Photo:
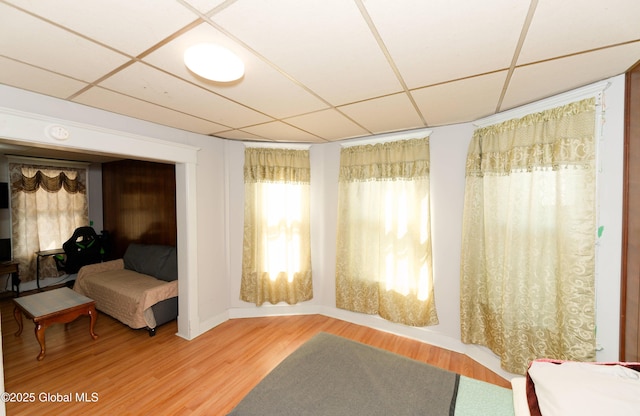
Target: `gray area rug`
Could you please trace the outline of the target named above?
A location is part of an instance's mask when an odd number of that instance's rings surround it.
[[[320,333],[297,349],[273,370],[252,390],[242,400],[230,414],[237,416],[260,415],[300,416],[309,415],[368,415],[453,415],[459,378],[457,374],[434,367],[424,363],[327,333]]]

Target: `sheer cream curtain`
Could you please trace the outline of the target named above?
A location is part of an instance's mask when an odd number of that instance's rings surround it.
[[[429,184],[429,138],[423,138],[360,146],[346,147],[341,150],[339,183],[336,282],[336,303],[338,308],[369,314],[377,314],[387,320],[413,326],[433,325],[438,323],[435,305],[432,272]]]
[[[36,259],[35,252],[58,248],[71,236],[77,227],[89,225],[86,190],[86,169],[54,167],[9,163],[11,190],[12,242],[14,259],[19,262],[21,281],[35,280],[36,274]],[[57,277],[58,273],[55,264],[51,258],[41,260],[40,271],[41,277]]]
[[[244,171],[245,193],[244,236],[241,289],[240,299],[261,306],[265,301],[275,304],[283,301],[292,304],[312,299],[313,295],[311,268],[309,202],[310,180],[309,150],[278,149],[272,148],[246,148]]]
[[[595,356],[595,253],[596,226],[595,203],[595,97],[476,130],[467,156],[461,268],[461,329],[463,342],[485,345],[501,357],[501,366],[509,372],[524,374],[530,361],[541,357],[575,360],[593,360]]]

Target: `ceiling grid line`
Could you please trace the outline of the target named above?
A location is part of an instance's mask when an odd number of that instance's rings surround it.
[[[362,0],[354,0],[358,8],[369,28],[372,34],[390,66],[402,87],[403,90],[425,127],[429,127],[425,118],[411,94],[409,89],[401,74],[390,53],[378,31]]]
[[[496,112],[501,112],[502,103],[507,92],[508,87],[514,72],[523,46],[527,36],[528,31],[534,16],[538,4],[538,0],[531,0],[529,8],[517,43],[505,81],[496,106]]]

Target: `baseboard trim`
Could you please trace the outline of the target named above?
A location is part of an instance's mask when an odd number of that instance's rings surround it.
[[[260,307],[232,308],[225,313],[208,320],[201,325],[202,334],[229,319],[254,318],[261,317],[318,314],[360,325],[412,339],[466,355],[470,358],[507,380],[519,376],[501,369],[499,357],[483,346],[463,344],[460,340],[434,332],[427,327],[422,328],[399,325],[385,320],[376,315],[369,315],[351,312],[337,308],[317,305],[264,305]]]

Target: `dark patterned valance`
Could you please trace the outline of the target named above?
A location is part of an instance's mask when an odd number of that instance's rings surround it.
[[[23,192],[30,193],[35,192],[40,188],[48,192],[55,193],[59,191],[63,188],[68,193],[86,193],[86,186],[83,180],[84,175],[79,172],[73,180],[63,170],[57,176],[49,176],[39,170],[31,177],[26,175],[19,169],[13,169],[11,173],[11,182],[12,192]]]

